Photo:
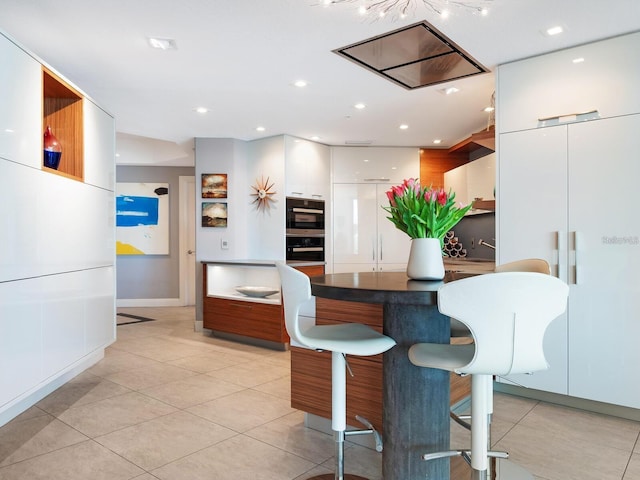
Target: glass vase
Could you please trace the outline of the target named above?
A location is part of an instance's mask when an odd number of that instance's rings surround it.
[[[52,132],[50,126],[47,126],[44,135],[44,166],[50,168],[57,170],[59,166],[62,152],[61,146],[57,139]]]

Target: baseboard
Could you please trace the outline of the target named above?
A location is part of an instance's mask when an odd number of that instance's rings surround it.
[[[569,407],[622,418],[634,421],[640,421],[640,409],[637,409],[590,400],[548,392],[496,382],[494,385],[494,390],[500,392]]]
[[[0,410],[0,427],[7,423],[34,405],[45,397],[70,380],[95,364],[104,358],[104,349],[99,349],[87,355],[55,376],[47,379],[43,382],[3,406]]]
[[[116,299],[116,307],[120,307],[124,308],[131,307],[179,307],[184,306],[180,298],[153,298],[151,299]]]

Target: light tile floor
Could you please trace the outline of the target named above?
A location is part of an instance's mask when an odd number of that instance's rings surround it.
[[[332,470],[333,437],[304,427],[302,413],[290,408],[289,354],[235,343],[193,332],[194,308],[135,308],[122,311],[158,319],[154,322],[117,326],[118,341],[106,350],[106,358],[0,429],[0,480],[127,480],[212,480],[300,480]],[[511,459],[526,468],[540,480],[640,480],[640,423],[509,396],[497,393],[492,434],[497,448],[510,451]],[[348,471],[376,480],[380,480],[380,454],[351,443],[346,452]],[[452,427],[452,443],[459,446],[469,442],[466,432],[454,423]]]

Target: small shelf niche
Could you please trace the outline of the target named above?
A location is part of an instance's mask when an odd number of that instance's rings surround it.
[[[83,182],[84,169],[83,148],[83,96],[72,87],[47,69],[43,67],[43,108],[42,139],[47,126],[50,126],[53,134],[61,145],[62,153],[60,164],[57,170],[48,168],[43,165],[42,169],[57,173]]]

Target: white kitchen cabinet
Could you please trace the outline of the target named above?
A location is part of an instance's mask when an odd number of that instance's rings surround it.
[[[571,119],[572,114],[597,111],[597,117],[604,118],[640,112],[640,57],[637,52],[640,41],[640,32],[635,33],[559,51],[538,57],[518,61],[500,66],[497,73],[497,90],[499,94],[496,112],[501,133],[535,128],[539,126],[539,119],[554,117],[546,122],[547,125]]]
[[[477,198],[488,200],[493,199],[496,180],[495,161],[496,156],[494,152],[478,159],[444,173],[444,188],[447,192],[450,190],[455,193],[455,201],[466,205],[472,202]]]
[[[0,103],[0,157],[39,169],[42,161],[42,131],[41,110],[42,72],[40,64],[11,41],[0,35],[0,58],[2,58],[2,67],[0,71],[0,89],[3,93],[3,97]]]
[[[567,197],[566,126],[499,135],[499,179],[497,219],[497,263],[501,264],[525,258],[543,258],[550,263],[553,274],[566,281],[567,261],[566,239],[567,235]],[[561,394],[568,394],[567,363],[567,316],[563,316],[553,321],[545,334],[544,349],[550,366],[549,370],[537,372],[533,375],[513,375],[508,378],[520,385]],[[559,239],[564,247],[559,248]]]
[[[285,184],[286,196],[323,200],[329,200],[330,184],[330,150],[328,146],[302,139],[285,136]]]
[[[115,125],[112,117],[98,106],[86,98],[83,107],[84,139],[84,157],[85,161],[84,176],[85,183],[104,188],[111,191],[115,191]]]
[[[333,147],[331,151],[333,174],[333,183],[385,183],[398,184],[409,178],[419,178],[420,162],[419,148],[393,147]]]
[[[0,256],[0,364],[12,366],[0,373],[0,426],[103,357],[105,348],[115,340],[114,219],[115,148],[114,119],[62,78],[0,33],[0,55],[7,65],[0,73],[0,84],[7,100],[0,105],[0,205],[1,216],[0,243],[3,247]],[[50,125],[63,145],[63,158],[58,171],[43,166],[43,125]],[[64,109],[57,108],[60,98],[73,98]]]
[[[552,264],[554,274],[571,284],[567,314],[552,324],[545,338],[545,352],[552,369],[532,375],[508,377],[522,385],[563,394],[563,381],[568,395],[635,408],[640,408],[640,384],[635,380],[640,359],[640,351],[637,347],[640,325],[635,318],[640,310],[640,286],[636,279],[640,261],[640,223],[637,218],[634,196],[640,176],[640,164],[632,159],[640,147],[640,114],[499,135],[499,187],[498,252],[499,263],[526,257],[543,257]]]
[[[333,271],[337,273],[348,271],[380,271],[405,269],[410,249],[410,238],[404,233],[397,229],[391,221],[386,218],[388,214],[382,207],[388,205],[386,191],[391,188],[392,184],[334,184],[333,201],[333,227],[334,235],[333,258]]]

